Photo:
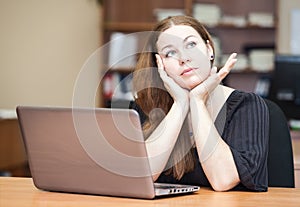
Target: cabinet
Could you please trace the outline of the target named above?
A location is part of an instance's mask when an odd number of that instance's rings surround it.
[[[292,141],[294,164],[294,170],[295,182],[295,186],[296,188],[300,188],[300,131],[293,131],[292,129],[291,134]]]
[[[12,176],[30,176],[30,172],[29,170],[27,158],[18,123],[18,119],[2,119],[0,116],[0,177],[2,172],[8,172]]]
[[[106,43],[110,41],[112,33],[120,32],[125,34],[143,31],[149,31],[157,20],[154,14],[157,9],[172,9],[172,11],[179,10],[188,15],[195,15],[195,8],[201,7],[201,4],[205,4],[217,6],[220,17],[217,23],[212,25],[208,23],[206,26],[209,31],[216,39],[219,44],[217,56],[219,60],[217,64],[222,65],[221,58],[223,54],[228,54],[234,52],[247,55],[249,51],[254,48],[261,48],[275,49],[277,0],[267,0],[263,1],[259,0],[228,0],[224,1],[212,0],[175,0],[171,1],[153,0],[103,0],[104,21],[103,25],[104,38],[103,42]],[[251,66],[246,65],[243,71],[233,71],[226,79],[224,83],[235,88],[247,91],[255,91],[254,87],[262,77],[268,76],[268,72],[261,72],[253,71]],[[101,82],[102,92],[102,106],[106,107],[110,107],[110,99],[115,86],[114,84],[131,73],[132,67],[108,69]],[[275,23],[271,25],[263,26],[253,24],[249,24],[250,14],[255,13],[270,13]],[[238,20],[246,20],[245,24],[238,25],[225,21],[231,18]]]

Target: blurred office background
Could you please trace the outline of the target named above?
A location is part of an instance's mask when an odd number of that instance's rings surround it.
[[[154,22],[166,16],[176,14],[188,14],[194,16],[206,24],[209,30],[213,35],[217,46],[218,58],[216,64],[222,65],[222,61],[231,52],[235,51],[239,53],[239,64],[224,83],[242,90],[255,92],[267,99],[271,88],[272,79],[276,65],[275,60],[278,55],[293,56],[300,63],[300,28],[298,24],[300,20],[300,0],[269,0],[265,1],[229,0],[222,2],[215,0],[176,0],[172,1],[152,0],[25,0],[0,0],[0,170],[4,175],[15,176],[30,176],[27,166],[27,159],[21,139],[15,112],[15,107],[19,105],[37,105],[72,106],[74,88],[78,77],[84,65],[91,55],[100,47],[114,38],[118,37],[126,41],[119,41],[117,46],[109,46],[102,65],[99,63],[99,73],[91,74],[82,91],[94,91],[95,84],[100,86],[94,96],[96,107],[111,107],[112,95],[126,103],[132,99],[130,93],[130,80],[135,58],[129,57],[112,70],[108,70],[113,61],[117,59],[120,51],[124,53],[129,52],[139,47],[139,40],[126,36],[129,33],[140,32],[150,30]],[[294,99],[298,96],[294,91],[291,97],[290,91],[283,90],[283,99],[292,97]],[[293,101],[293,110],[300,110],[298,106]],[[293,133],[294,137],[300,136]],[[297,122],[293,127],[297,128]]]
[[[64,106],[72,106],[73,89],[78,75],[83,65],[88,58],[101,44],[102,35],[101,28],[101,8],[96,0],[0,0],[0,119],[0,171],[5,171],[12,175],[23,175],[28,173],[21,168],[26,165],[26,157],[22,143],[20,139],[15,110],[16,105],[41,105]],[[92,76],[90,81],[98,81],[97,76]],[[85,85],[89,88],[89,83]]]

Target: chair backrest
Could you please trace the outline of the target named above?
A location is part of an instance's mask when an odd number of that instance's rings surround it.
[[[269,137],[268,172],[268,179],[270,187],[291,187],[291,188],[295,187],[294,180],[294,170],[293,153],[291,140],[290,131],[286,118],[283,112],[278,105],[273,102],[269,100],[265,99],[265,101],[269,109],[269,114],[270,126]]]

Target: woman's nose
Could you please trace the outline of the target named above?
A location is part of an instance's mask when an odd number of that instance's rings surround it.
[[[181,55],[180,59],[179,57],[179,62],[181,65],[186,63],[189,62],[190,62],[190,57],[189,56],[185,54],[186,55]]]

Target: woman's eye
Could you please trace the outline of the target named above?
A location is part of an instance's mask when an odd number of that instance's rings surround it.
[[[186,46],[187,49],[192,48],[196,46],[196,42],[192,41],[193,42],[188,42]]]
[[[176,55],[176,51],[174,50],[170,50],[172,51],[168,51],[165,56],[168,57],[174,57]]]

